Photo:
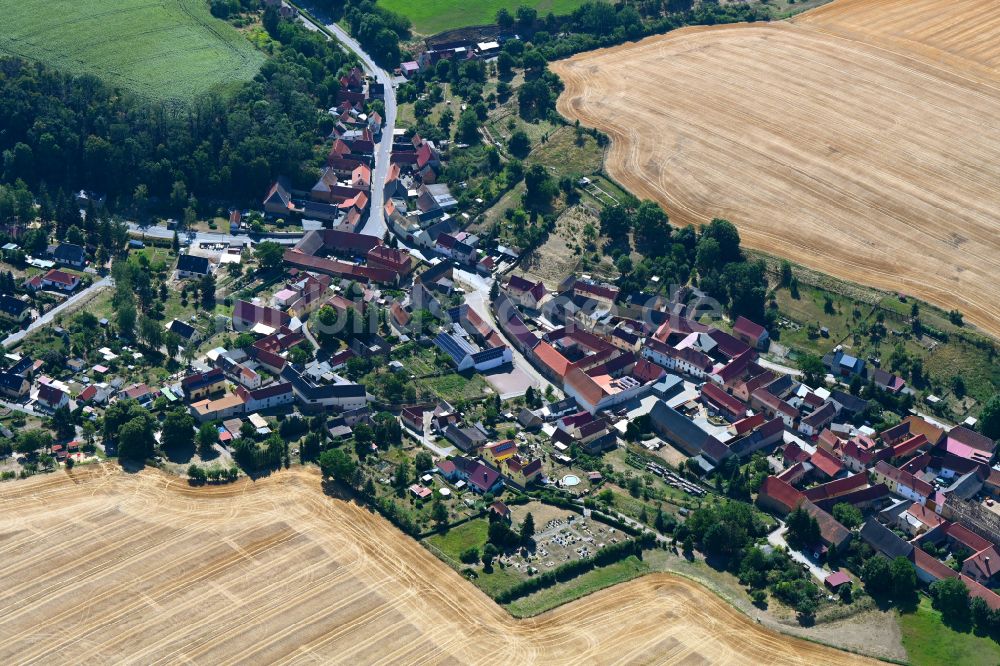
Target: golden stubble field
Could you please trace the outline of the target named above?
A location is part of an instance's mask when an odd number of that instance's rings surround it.
[[[109,466],[64,472],[0,486],[0,663],[202,663],[206,664],[267,663],[603,663],[860,664],[861,658],[765,630],[695,584],[665,575],[650,576],[609,589],[530,620],[517,621],[411,539],[365,508],[324,495],[317,471],[284,471],[262,481],[196,489],[154,470],[131,476]]]
[[[968,321],[1000,336],[1000,3],[995,0],[837,0],[787,22],[690,28],[609,49],[585,53],[551,64],[567,85],[558,105],[563,115],[607,132],[614,139],[605,164],[609,172],[635,194],[660,201],[675,222],[692,225],[722,216],[736,223],[747,245],[850,280],[921,297],[946,309],[961,309]]]

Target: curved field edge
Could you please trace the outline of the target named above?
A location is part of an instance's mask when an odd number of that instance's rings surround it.
[[[265,58],[233,26],[212,16],[205,0],[124,0],[111,4],[97,0],[27,1],[4,4],[4,28],[0,32],[0,52],[41,62],[67,72],[93,75],[146,99],[156,101],[185,102],[200,94],[212,91],[226,92],[236,82],[254,78]]]
[[[380,659],[397,662],[461,660],[468,663],[609,661],[674,662],[691,659],[723,663],[841,664],[866,662],[858,657],[770,631],[753,623],[702,586],[665,574],[652,574],[601,591],[531,619],[517,621],[425,549],[368,509],[324,495],[318,473],[311,470],[285,470],[263,480],[197,489],[155,470],[129,475],[110,465],[0,485],[0,572],[5,581],[0,600],[0,659],[112,660],[125,654],[142,661],[189,659],[196,662],[281,661],[289,658],[368,662]]]
[[[1000,89],[978,76],[961,76],[937,61],[924,66],[918,54],[894,54],[879,35],[875,47],[815,26],[814,14],[832,14],[842,3],[836,2],[801,15],[792,23],[687,28],[636,43],[582,54],[550,65],[567,86],[557,105],[562,115],[606,132],[612,138],[605,169],[633,193],[659,201],[678,224],[702,223],[717,215],[735,221],[749,246],[845,279],[915,296],[946,309],[958,308],[972,324],[1000,337],[1000,250],[996,228],[1000,206],[995,189],[980,189],[980,177],[989,182],[1000,155],[1000,142],[967,129],[1000,113]],[[907,114],[878,116],[870,122],[837,122],[841,101],[822,97],[836,93],[865,97],[859,104],[875,109],[885,100],[878,95],[895,85],[928,91],[927,113],[934,123],[953,108],[937,96],[956,91],[972,100],[969,112],[939,123],[946,130],[937,144],[918,123],[895,129],[893,124],[913,120]],[[814,98],[807,112],[833,114],[822,119],[851,138],[868,137],[869,151],[896,152],[882,161],[905,165],[898,173],[852,143],[822,133],[798,117],[784,118],[781,105],[753,101],[786,94]],[[825,88],[811,91],[804,63],[781,57],[833,47],[832,63],[817,57],[815,68],[831,70],[844,80],[860,60],[870,80],[859,77],[858,87],[840,90],[827,79]],[[721,71],[726,65],[705,62],[720,46],[743,57],[738,67],[758,67],[763,83],[749,97],[738,78],[751,79],[742,71]],[[726,90],[710,90],[717,79],[716,88],[738,90],[750,104],[736,104]],[[936,37],[928,51],[935,53],[951,42]],[[975,0],[961,4],[968,12],[985,4]],[[748,148],[733,133],[746,127]],[[877,138],[886,132],[893,142],[878,146]],[[989,60],[982,47],[968,57]],[[899,93],[896,104],[912,99]],[[875,160],[868,174],[865,160]],[[892,74],[883,81],[880,68]],[[1000,8],[989,8],[1000,20]],[[938,0],[917,0],[922,6]],[[713,114],[722,120],[713,128]]]

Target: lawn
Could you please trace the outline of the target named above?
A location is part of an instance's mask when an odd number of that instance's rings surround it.
[[[944,625],[938,612],[933,609],[929,599],[923,597],[916,612],[901,615],[899,621],[902,634],[902,642],[908,654],[910,663],[915,665],[948,663],[972,666],[1000,663],[1000,644],[987,637],[982,637],[969,633],[958,632]]]
[[[259,69],[264,57],[233,27],[211,16],[206,0],[162,0],[155,2],[140,0],[122,0],[112,3],[100,0],[49,0],[24,0],[4,3],[4,28],[0,32],[0,52],[39,61],[71,73],[96,75],[114,86],[129,90],[146,99],[178,103],[189,101],[199,94],[230,87],[236,82],[251,79]]]
[[[514,601],[505,606],[514,617],[522,618],[535,616],[556,607],[610,586],[622,583],[647,573],[649,569],[648,565],[633,555],[618,562],[592,570],[568,581],[539,591]]]
[[[481,375],[475,374],[468,376],[462,374],[454,373],[441,376],[421,379],[416,382],[419,388],[427,391],[446,401],[452,403],[456,401],[471,400],[484,397],[484,391],[489,386]]]
[[[476,0],[472,2],[465,0],[425,0],[419,3],[412,0],[378,0],[379,5],[409,18],[412,22],[414,31],[421,34],[428,35],[456,28],[494,23],[497,11],[502,8],[508,9],[513,16],[520,5],[528,6],[537,10],[539,16],[544,16],[551,12],[557,15],[567,15],[583,4],[584,0]]]
[[[459,557],[462,552],[472,547],[482,549],[486,542],[488,531],[488,520],[480,518],[462,524],[449,530],[445,533],[432,535],[425,540],[456,563],[460,562]]]
[[[578,134],[574,128],[564,125],[553,132],[544,143],[538,143],[525,162],[529,164],[539,163],[546,167],[557,179],[568,175],[577,178],[581,176],[590,176],[600,170],[603,160],[603,150],[592,135],[584,133]]]
[[[422,376],[437,373],[440,369],[435,363],[437,356],[435,348],[424,348],[412,343],[404,353],[394,354],[394,358],[402,363],[406,369],[408,373],[417,376]]]
[[[829,351],[837,344],[843,342],[850,348],[852,343],[850,339],[851,331],[869,316],[873,309],[871,305],[857,303],[848,297],[826,290],[806,285],[799,285],[799,299],[792,298],[789,289],[776,289],[775,296],[781,313],[800,327],[796,329],[788,328],[781,330],[779,343],[797,350],[810,352],[821,356]],[[808,327],[811,323],[817,329],[824,327],[829,328],[829,337],[818,336],[810,339]],[[827,296],[832,300],[834,312],[825,311]],[[855,305],[860,316],[855,317]]]

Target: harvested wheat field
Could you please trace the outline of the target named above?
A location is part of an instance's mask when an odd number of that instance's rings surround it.
[[[747,245],[850,280],[915,295],[947,309],[958,308],[972,323],[1000,336],[1000,3],[995,0],[839,0],[787,22],[684,29],[619,47],[581,54],[551,65],[567,85],[558,105],[562,114],[607,132],[614,139],[605,167],[636,195],[657,199],[677,223],[690,224],[724,216],[737,224]]]
[[[841,664],[859,662],[860,658],[762,629],[695,584],[666,576],[650,576],[594,595],[529,621],[516,621],[466,581],[380,517],[356,505],[324,496],[317,472],[285,471],[258,482],[196,489],[153,470],[132,476],[107,466],[4,484],[0,499],[0,663],[288,663],[574,663],[633,662]]]

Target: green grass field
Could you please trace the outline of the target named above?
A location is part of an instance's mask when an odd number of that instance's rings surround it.
[[[480,374],[473,374],[468,376],[456,373],[422,379],[416,381],[418,388],[423,389],[449,402],[482,398],[488,385],[485,379]]]
[[[379,5],[409,18],[412,22],[414,31],[421,34],[428,35],[460,27],[490,24],[494,22],[497,11],[502,8],[507,8],[513,15],[519,6],[524,5],[536,9],[540,17],[551,13],[561,15],[569,14],[582,4],[585,0],[474,0],[425,0],[421,3],[410,0],[378,0]]]
[[[1000,663],[1000,645],[988,637],[977,636],[972,633],[957,632],[943,624],[939,613],[932,609],[930,599],[922,598],[919,606],[914,613],[902,614],[899,619],[903,644],[909,657],[908,661],[916,666],[935,664],[960,664],[964,666],[993,665]]]
[[[475,519],[453,528],[442,534],[436,534],[427,538],[427,542],[434,546],[457,563],[462,552],[472,547],[482,549],[487,540],[489,523],[486,519]]]
[[[39,61],[71,73],[96,75],[114,86],[129,90],[146,99],[181,103],[210,90],[223,90],[234,83],[253,78],[264,58],[234,27],[211,16],[206,0],[118,0],[111,2],[100,0],[49,0],[24,0],[3,3],[3,27],[0,31],[0,52]]]
[[[544,589],[514,601],[506,606],[511,615],[518,618],[532,617],[574,600],[608,587],[631,580],[648,572],[650,567],[633,555],[623,560],[603,567],[599,567],[561,584]]]

